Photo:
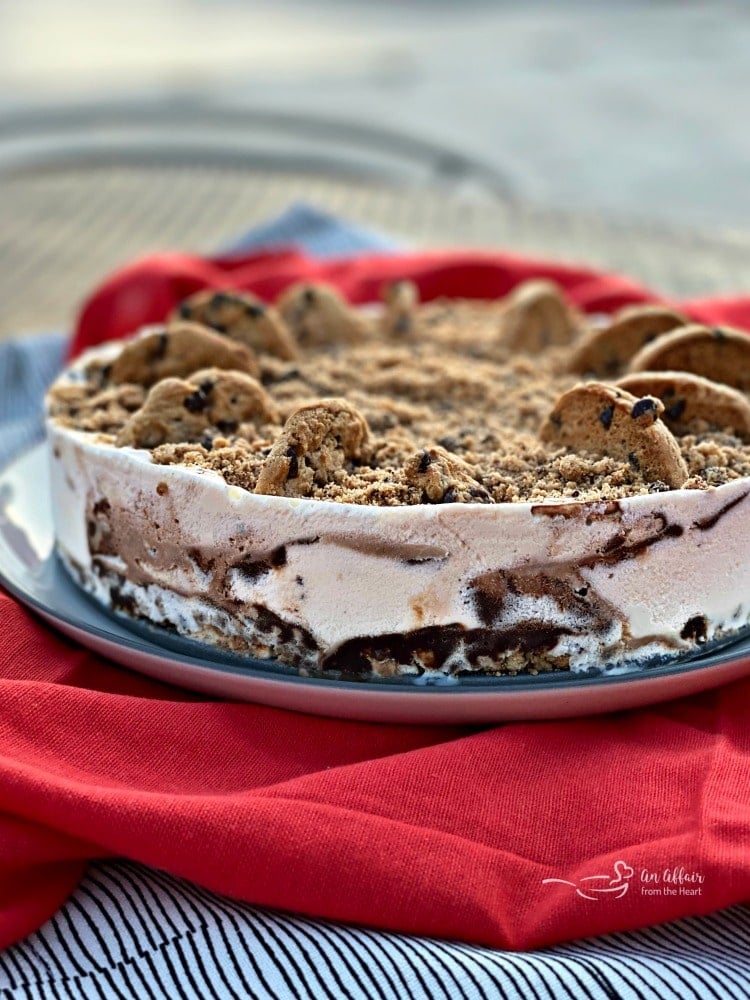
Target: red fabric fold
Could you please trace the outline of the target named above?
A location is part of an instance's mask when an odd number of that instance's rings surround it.
[[[66,899],[88,858],[121,855],[162,868],[235,898],[332,919],[507,948],[526,948],[708,912],[750,898],[750,680],[668,705],[591,719],[507,725],[483,729],[392,726],[327,720],[255,705],[216,702],[133,675],[55,633],[6,595],[0,594],[4,655],[0,672],[0,947],[25,936]],[[414,277],[426,299],[437,295],[498,296],[529,275],[551,276],[585,309],[596,311],[657,297],[626,278],[514,256],[470,253],[369,258],[319,263],[293,251],[236,258],[203,260],[178,253],[131,264],[106,281],[83,309],[72,352],[162,318],[184,296],[201,287],[243,287],[268,297],[300,277],[332,281],[357,303],[374,299],[384,281]],[[750,327],[750,299],[686,304],[694,318]]]
[[[272,299],[295,280],[324,281],[335,285],[349,300],[358,304],[378,300],[384,284],[402,278],[411,278],[418,286],[424,301],[443,295],[485,298],[500,297],[529,276],[553,278],[575,304],[589,312],[608,311],[630,303],[663,300],[631,279],[617,275],[602,275],[592,269],[507,254],[500,255],[483,252],[426,253],[395,255],[377,254],[321,261],[292,250],[243,256],[206,258],[176,253],[151,256],[128,265],[106,280],[83,308],[71,347],[72,355],[103,340],[124,337],[142,324],[161,322],[174,305],[200,288],[235,288],[253,291],[263,298]],[[745,306],[750,311],[750,298]]]

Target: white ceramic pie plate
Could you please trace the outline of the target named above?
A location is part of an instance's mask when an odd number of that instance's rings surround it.
[[[347,682],[298,676],[258,660],[245,661],[147,627],[137,630],[94,604],[69,578],[55,555],[45,448],[40,444],[0,472],[0,580],[12,594],[61,631],[124,666],[163,681],[225,699],[253,701],[296,711],[354,719],[396,723],[461,724],[572,717],[634,708],[703,691],[750,674],[750,636],[697,658],[632,673],[589,677],[564,674],[470,679],[429,686],[406,679],[370,682]]]

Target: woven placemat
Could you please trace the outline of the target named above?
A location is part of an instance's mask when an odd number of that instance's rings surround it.
[[[356,180],[259,170],[198,166],[76,166],[8,172],[0,176],[0,335],[69,326],[83,297],[104,275],[133,256],[161,249],[211,250],[244,229],[277,214],[296,201],[304,201],[417,246],[505,248],[627,272],[662,292],[679,296],[737,292],[750,288],[750,236],[707,237],[642,223],[618,225],[607,220],[533,208],[488,197],[460,198],[432,188],[398,188]]]

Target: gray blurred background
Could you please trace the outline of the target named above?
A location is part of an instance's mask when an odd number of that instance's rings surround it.
[[[745,107],[750,88],[750,4],[738,2],[531,0],[527,2],[467,0],[379,0],[124,0],[120,3],[85,0],[0,0],[0,111],[37,104],[139,95],[197,94],[257,108],[317,112],[354,122],[382,124],[459,150],[500,170],[514,196],[539,205],[608,212],[619,217],[641,216],[715,230],[750,230],[750,130],[746,127]]]
[[[750,3],[725,0],[589,0],[255,0],[0,0],[0,336],[71,324],[83,300],[105,275],[134,256],[160,249],[212,250],[301,200],[410,245],[499,247],[626,272],[663,294],[683,297],[750,291],[750,134],[744,118],[750,86]]]

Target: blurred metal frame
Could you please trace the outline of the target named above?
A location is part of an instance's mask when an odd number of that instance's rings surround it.
[[[80,302],[107,273],[138,255],[175,248],[202,253],[223,245],[245,229],[278,215],[295,202],[305,202],[351,222],[385,233],[406,246],[499,248],[626,272],[668,295],[695,296],[750,288],[750,237],[741,233],[700,233],[643,219],[615,220],[595,214],[532,205],[514,197],[502,171],[421,139],[361,124],[217,104],[208,99],[188,97],[0,110],[0,336],[70,324]]]
[[[188,96],[149,100],[123,100],[30,108],[0,112],[0,171],[119,165],[167,165],[189,161],[195,165],[310,173],[392,183],[427,183],[459,194],[469,192],[509,200],[512,186],[503,170],[424,139],[381,127],[314,115],[273,111]]]

